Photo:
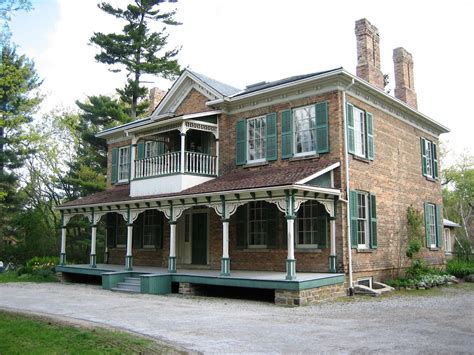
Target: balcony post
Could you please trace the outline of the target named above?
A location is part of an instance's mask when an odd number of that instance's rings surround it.
[[[215,175],[219,176],[219,140],[220,139],[216,138],[216,156],[215,171]]]
[[[185,171],[185,145],[186,131],[185,124],[183,121],[180,131],[181,140],[180,161],[180,172],[182,175]]]
[[[135,179],[135,159],[137,143],[137,139],[133,137],[130,152],[130,180],[131,180]]]

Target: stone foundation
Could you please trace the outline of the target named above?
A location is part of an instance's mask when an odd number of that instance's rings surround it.
[[[202,294],[201,290],[201,286],[199,285],[188,283],[179,283],[179,294],[185,295],[189,295],[193,296],[200,295]]]
[[[300,306],[313,305],[339,297],[346,296],[346,289],[343,283],[340,284],[327,286],[298,291],[279,290],[275,290],[275,304],[285,306]]]

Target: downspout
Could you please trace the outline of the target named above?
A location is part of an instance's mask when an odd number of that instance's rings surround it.
[[[349,279],[349,295],[353,295],[353,288],[352,265],[352,258],[351,239],[350,216],[349,210],[350,208],[350,189],[349,164],[348,145],[347,134],[346,130],[347,126],[346,93],[355,83],[354,77],[351,82],[348,86],[344,88],[342,92],[343,98],[343,120],[344,128],[343,126],[344,138],[344,154],[345,164],[346,186],[346,191],[347,207],[346,211],[347,227],[347,235],[348,257]]]

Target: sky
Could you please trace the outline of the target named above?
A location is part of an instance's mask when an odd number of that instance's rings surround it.
[[[418,110],[450,128],[451,132],[441,137],[448,152],[445,164],[453,164],[460,155],[467,153],[473,154],[474,111],[471,104],[474,79],[474,20],[474,0],[428,1],[398,0],[394,1],[362,0],[315,1],[311,0],[178,0],[178,3],[164,3],[160,6],[166,11],[177,9],[177,18],[183,25],[169,28],[169,48],[182,47],[177,59],[180,65],[238,88],[254,83],[341,67],[355,74],[356,62],[355,20],[366,18],[379,29],[382,72],[390,74],[392,91],[394,82],[392,50],[401,46],[413,54],[415,90],[418,94]],[[97,0],[31,0],[34,8],[30,13],[18,12],[11,23],[12,39],[18,46],[17,51],[34,60],[39,74],[44,80],[43,91],[47,96],[43,105],[43,112],[58,107],[76,109],[74,102],[98,94],[114,94],[115,88],[123,86],[126,74],[110,73],[107,66],[93,60],[98,49],[87,43],[94,32],[118,32],[124,24],[97,8]],[[172,83],[155,77],[146,77],[147,85],[168,89]],[[128,0],[112,0],[111,3],[126,6]]]

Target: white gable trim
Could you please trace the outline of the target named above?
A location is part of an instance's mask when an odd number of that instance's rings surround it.
[[[304,184],[330,171],[331,171],[340,166],[340,162],[337,162],[333,164],[311,175],[303,179],[302,179],[295,183],[297,184]]]
[[[195,89],[210,100],[222,99],[224,96],[201,80],[195,75],[186,69],[181,76],[177,80],[159,104],[151,115],[151,119],[155,120],[159,119],[159,116],[167,113],[171,113],[175,112],[177,108],[184,100],[192,89]]]

